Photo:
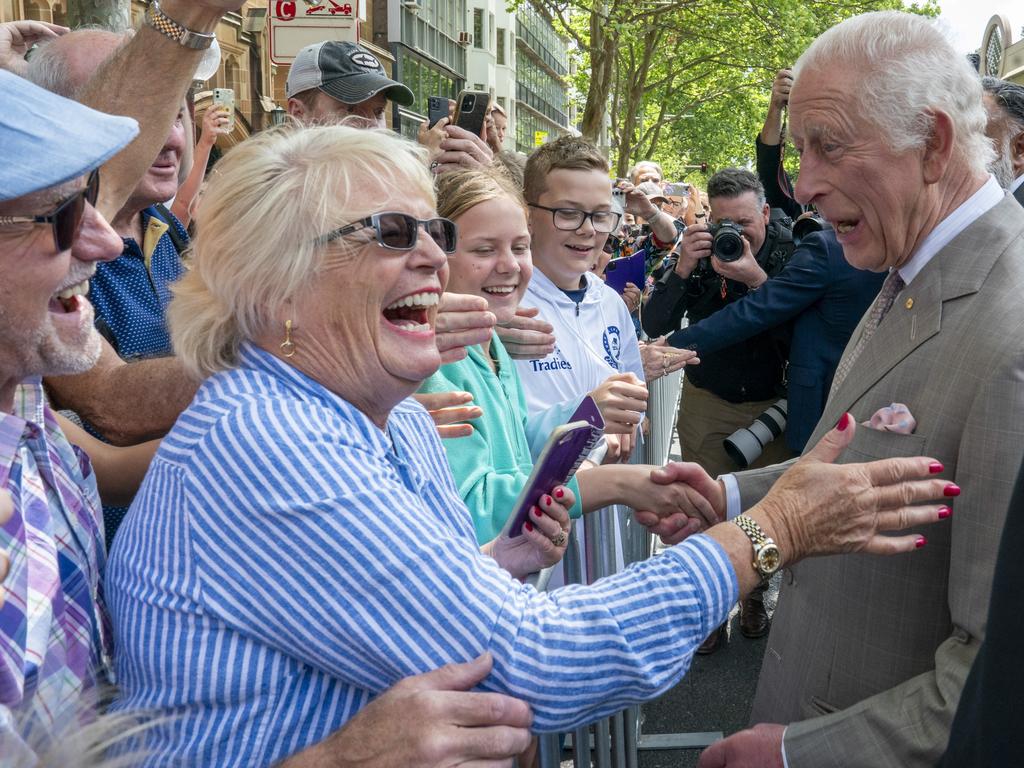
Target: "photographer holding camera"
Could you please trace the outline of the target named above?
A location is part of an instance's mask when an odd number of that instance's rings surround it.
[[[753,173],[732,167],[715,173],[708,182],[712,225],[697,223],[683,233],[679,259],[656,283],[642,314],[643,329],[652,337],[677,330],[684,315],[692,324],[711,316],[755,290],[783,269],[795,247],[786,219],[771,216],[761,183]],[[701,365],[686,371],[677,427],[683,459],[699,463],[712,476],[735,471],[737,466],[722,444],[736,431],[747,427],[782,397],[789,327],[765,331],[701,358]],[[768,631],[769,624],[760,593],[755,591],[741,606],[741,631],[748,637],[761,637]],[[782,440],[769,441],[759,459],[750,463],[753,468],[787,460],[793,455]],[[701,649],[708,654],[716,648],[722,631],[715,631]]]

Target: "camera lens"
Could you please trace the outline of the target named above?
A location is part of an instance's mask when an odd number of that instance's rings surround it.
[[[475,105],[475,97],[472,95],[466,95],[463,100],[461,110],[464,111],[472,111]]]
[[[714,238],[712,248],[714,255],[720,260],[726,262],[734,261],[740,258],[743,252],[743,243],[742,239],[735,231],[723,228],[717,232]]]

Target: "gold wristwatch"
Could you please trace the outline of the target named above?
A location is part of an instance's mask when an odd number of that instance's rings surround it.
[[[768,580],[782,566],[780,550],[774,541],[768,537],[758,523],[746,515],[739,515],[731,521],[737,525],[749,538],[754,548],[753,568],[764,580]]]
[[[210,47],[216,36],[212,34],[201,33],[190,30],[168,16],[161,10],[157,0],[152,0],[145,11],[144,23],[185,48],[196,50],[204,50]]]

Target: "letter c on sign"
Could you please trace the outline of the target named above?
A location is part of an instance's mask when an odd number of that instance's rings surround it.
[[[275,4],[275,14],[278,19],[285,20],[293,20],[296,15],[296,5],[294,0],[277,0]]]

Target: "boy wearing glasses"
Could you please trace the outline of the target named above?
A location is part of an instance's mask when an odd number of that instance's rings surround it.
[[[627,308],[618,294],[590,272],[611,232],[617,229],[622,215],[613,209],[608,163],[595,147],[575,137],[564,137],[538,148],[527,160],[524,194],[528,203],[534,271],[523,304],[539,308],[541,316],[553,325],[556,341],[555,352],[542,359],[516,360],[530,414],[544,412],[552,427],[567,421],[585,394],[593,396],[606,420],[610,459],[628,458],[636,428],[646,411],[647,395],[639,347]]]

